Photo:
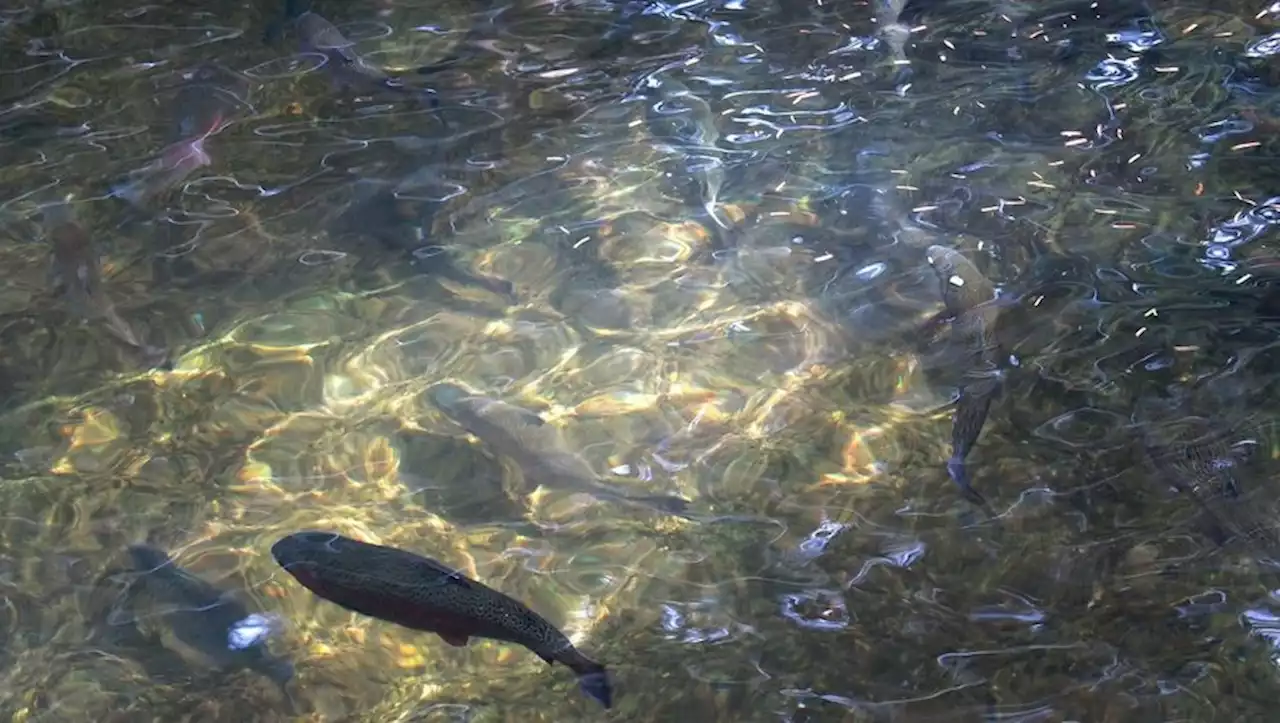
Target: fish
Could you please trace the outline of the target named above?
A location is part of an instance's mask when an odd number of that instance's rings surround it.
[[[951,317],[949,335],[952,348],[959,355],[954,361],[964,373],[953,418],[952,437],[952,454],[946,465],[949,475],[969,499],[979,504],[985,504],[983,497],[972,486],[966,460],[981,433],[993,400],[1002,385],[998,364],[998,347],[991,333],[1002,306],[994,286],[969,259],[956,250],[936,244],[927,248],[926,257],[940,283],[940,292],[947,312]]]
[[[308,10],[294,18],[294,28],[303,51],[317,53],[326,57],[326,66],[339,88],[359,89],[373,84],[393,89],[402,89],[384,70],[370,63],[354,49],[354,42],[345,37],[336,26],[319,14]]]
[[[112,189],[112,194],[136,207],[143,207],[151,200],[179,184],[200,168],[211,165],[212,158],[206,147],[207,140],[224,129],[243,111],[252,108],[249,104],[250,83],[243,75],[213,63],[205,63],[187,73],[174,99],[174,109],[168,133],[169,144],[151,163],[131,174],[131,180],[118,184]]]
[[[526,479],[538,485],[565,488],[590,494],[600,499],[650,507],[672,514],[684,514],[689,505],[689,500],[671,495],[634,496],[603,482],[584,459],[567,448],[559,431],[531,411],[503,401],[475,394],[455,384],[440,383],[427,390],[428,400],[446,415],[497,453],[510,459],[518,465]]]
[[[428,232],[441,202],[408,200],[401,197],[402,192],[411,191],[415,178],[411,176],[398,183],[374,179],[362,179],[355,184],[356,191],[352,200],[333,221],[330,232],[336,236],[371,237],[389,251],[398,252],[409,251],[412,255],[411,263],[419,272],[470,286],[477,286],[510,300],[515,299],[515,286],[509,281],[471,272],[460,263],[455,253],[447,247],[430,245]]]
[[[722,228],[728,227],[717,214],[718,197],[725,178],[723,160],[709,152],[719,151],[720,135],[715,116],[710,104],[677,79],[650,75],[643,82],[644,89],[641,94],[646,99],[645,112],[646,127],[656,139],[672,144],[675,150],[702,161],[686,164],[685,170],[699,193],[699,202],[714,222]]]
[[[908,81],[911,75],[910,62],[906,57],[905,46],[911,35],[911,29],[899,21],[901,15],[906,5],[906,0],[873,0],[875,8],[874,12],[879,34],[884,40],[890,51],[891,61],[898,70],[895,77],[895,84],[900,86]]]
[[[101,259],[87,230],[76,219],[67,200],[43,206],[42,213],[46,236],[51,244],[50,281],[66,298],[72,312],[85,320],[101,320],[109,333],[127,348],[138,354],[143,362],[151,367],[162,366],[168,362],[168,354],[164,349],[147,344],[121,315],[103,289],[101,270]]]
[[[521,645],[549,664],[562,663],[576,674],[582,691],[607,709],[612,708],[612,686],[607,668],[579,651],[562,632],[523,603],[433,559],[396,548],[361,542],[332,532],[304,531],[284,536],[270,547],[274,560],[297,581],[318,596],[351,611],[416,630],[434,633],[451,646],[465,647],[471,638],[483,638]]]
[[[425,100],[432,107],[437,107],[438,103],[433,89],[412,87],[370,62],[355,50],[355,43],[349,39],[329,20],[308,8],[303,10],[300,3],[287,3],[285,17],[290,18],[301,48],[305,52],[322,55],[325,59],[325,67],[336,89],[358,92],[388,91]]]
[[[1266,553],[1272,561],[1280,562],[1280,538],[1255,514],[1245,498],[1245,491],[1237,477],[1237,470],[1256,446],[1247,439],[1231,445],[1217,423],[1201,417],[1185,417],[1179,420],[1179,426],[1197,426],[1204,430],[1213,430],[1192,440],[1159,439],[1152,424],[1143,425],[1142,448],[1148,465],[1165,481],[1196,504],[1204,514],[1211,537],[1221,545],[1235,539],[1246,542]]]
[[[154,617],[161,622],[160,628],[179,646],[196,652],[222,670],[250,669],[263,675],[278,685],[292,703],[287,686],[294,676],[294,666],[286,659],[274,655],[266,648],[272,621],[269,617],[250,610],[233,596],[177,565],[163,549],[147,544],[133,544],[126,549],[137,576],[122,593],[122,602],[110,617],[118,626],[122,607],[137,608],[141,602],[144,615],[134,620],[146,621]]]

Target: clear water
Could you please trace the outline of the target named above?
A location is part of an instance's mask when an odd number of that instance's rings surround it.
[[[548,2],[478,7],[459,2],[317,3],[367,65],[402,79],[391,89],[302,44],[292,28],[264,43],[278,5],[112,2],[11,5],[0,12],[0,452],[0,711],[12,721],[1122,721],[1269,720],[1279,693],[1280,577],[1274,569],[1277,249],[1280,10],[1261,3],[941,2],[913,6],[797,0],[664,3]],[[466,647],[349,613],[302,588],[270,559],[272,542],[302,528],[328,530],[433,556],[532,606],[613,671],[617,695],[608,715],[577,690],[571,673],[515,646],[476,640]],[[999,292],[998,307],[981,307],[1003,383],[967,465],[987,508],[967,502],[947,476],[953,399],[967,377],[927,249],[957,248]],[[471,435],[427,396],[445,382],[539,414],[542,432],[515,454],[490,435]],[[124,550],[147,541],[215,590],[214,597],[144,594]],[[236,664],[233,652],[264,643],[297,671],[285,685]],[[686,497],[686,518],[586,493],[584,477],[626,494]],[[226,629],[196,630],[219,590],[250,613]],[[191,90],[190,73],[209,62],[229,72]],[[101,283],[77,294],[77,284],[101,256]]]

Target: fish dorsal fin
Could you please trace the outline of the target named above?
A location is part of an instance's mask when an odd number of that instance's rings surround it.
[[[459,571],[431,558],[419,557],[416,563],[422,568],[421,572],[424,577],[429,577],[442,584],[457,584],[465,588],[473,587],[471,581]]]

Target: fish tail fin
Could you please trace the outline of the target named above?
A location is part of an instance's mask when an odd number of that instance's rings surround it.
[[[987,503],[984,497],[972,486],[970,477],[967,467],[963,458],[954,456],[947,461],[947,471],[952,480],[960,489],[963,497],[979,506],[985,506]]]
[[[566,653],[558,656],[559,660],[572,670],[577,675],[580,688],[587,696],[600,703],[604,708],[609,709],[612,705],[612,686],[608,672],[605,666],[587,657],[575,649],[570,648]]]

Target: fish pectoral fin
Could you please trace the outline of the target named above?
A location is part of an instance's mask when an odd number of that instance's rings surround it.
[[[456,647],[465,647],[469,641],[469,635],[462,633],[437,631],[437,635],[445,642],[450,645]]]

